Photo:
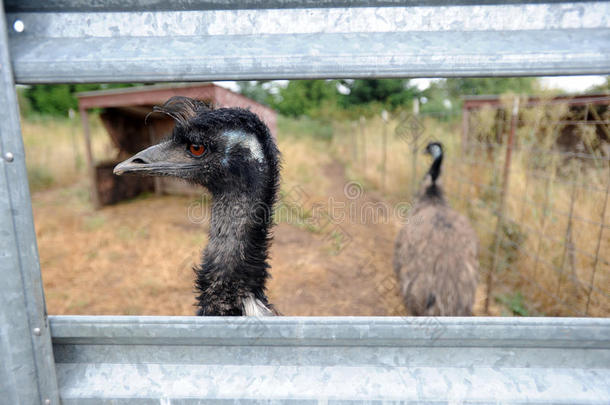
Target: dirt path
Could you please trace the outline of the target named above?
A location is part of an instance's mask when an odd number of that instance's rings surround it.
[[[344,168],[337,161],[326,166],[324,172],[329,184],[325,201],[310,201],[307,196],[298,199],[298,206],[313,210],[311,222],[315,224],[313,233],[294,224],[282,223],[277,227],[272,252],[272,265],[273,279],[269,286],[270,297],[278,308],[286,315],[348,315],[355,316],[378,315],[404,315],[405,311],[401,302],[392,268],[392,259],[394,240],[398,228],[388,215],[375,215],[373,207],[380,207],[381,202],[372,194],[364,191],[359,184],[346,181]]]

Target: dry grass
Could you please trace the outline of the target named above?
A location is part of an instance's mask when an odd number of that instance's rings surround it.
[[[80,119],[73,120],[39,117],[34,119],[22,120],[21,125],[26,154],[28,174],[31,190],[35,191],[55,186],[64,186],[72,184],[86,174],[86,165],[84,144]],[[112,156],[113,149],[109,139],[104,130],[100,121],[96,115],[92,115],[90,120],[93,152],[95,159],[102,160]]]
[[[187,207],[191,201],[187,198],[170,196],[146,200],[142,199],[96,211],[90,207],[85,181],[74,185],[35,193],[33,200],[37,235],[48,310],[53,314],[91,314],[184,315],[193,313],[192,275],[191,266],[196,262],[200,247],[206,243],[205,225],[189,223],[185,209],[164,209],[168,207]]]

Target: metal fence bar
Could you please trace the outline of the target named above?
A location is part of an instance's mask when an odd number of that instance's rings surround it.
[[[63,404],[125,404],[133,401],[190,404],[218,401],[248,403],[271,401],[286,403],[338,403],[342,401],[432,403],[440,402],[513,403],[603,403],[610,393],[607,383],[610,378],[610,319],[512,318],[345,317],[219,318],[181,317],[63,317],[50,317]],[[477,388],[465,391],[465,386]]]
[[[0,0],[0,102],[3,112],[0,124],[0,247],[0,319],[0,402],[8,404],[59,404],[51,340],[46,314],[27,177],[24,150],[21,136],[19,114],[8,49],[4,12]]]
[[[226,1],[188,2],[175,6],[170,1],[159,1],[147,8],[149,2],[127,1],[123,4],[88,6],[78,0],[64,0],[47,6],[30,1],[23,5],[11,0],[7,21],[10,27],[19,19],[25,30],[11,33],[11,52],[17,83],[79,82],[138,82],[314,78],[507,76],[518,75],[604,74],[610,64],[610,21],[599,17],[610,14],[610,5],[605,2],[533,2],[443,1],[443,8],[418,1],[401,3],[372,1],[359,1],[356,7],[343,8],[345,1],[307,1],[304,6],[290,8],[294,1],[266,0],[250,6],[228,6]]]

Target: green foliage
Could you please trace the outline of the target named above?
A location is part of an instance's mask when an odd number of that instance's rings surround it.
[[[44,189],[49,187],[54,184],[54,179],[51,173],[47,170],[39,166],[32,166],[27,168],[28,180],[29,184],[32,191],[36,191]]]
[[[80,92],[104,89],[128,87],[134,86],[134,84],[112,84],[108,85],[96,84],[43,84],[41,85],[32,85],[20,91],[23,100],[20,103],[20,107],[28,107],[23,109],[21,114],[28,115],[32,113],[37,113],[42,115],[63,116],[65,117],[68,113],[69,109],[77,110],[78,106],[76,97],[76,93]]]
[[[490,77],[484,78],[449,78],[445,80],[445,86],[450,97],[457,99],[461,96],[468,95],[498,95],[510,92],[518,94],[530,94],[537,89],[537,79],[530,77],[512,77],[508,78]]]
[[[263,82],[246,82],[240,83],[240,92],[245,95],[256,100],[270,105],[282,115],[293,117],[307,116],[325,121],[352,118],[356,115],[370,115],[372,110],[376,114],[382,109],[394,109],[410,105],[413,99],[420,92],[414,87],[409,85],[408,80],[400,79],[368,79],[343,81],[333,80],[292,80],[284,87],[274,87]],[[341,84],[348,90],[348,94],[341,94],[338,89]]]
[[[520,77],[506,78],[489,77],[485,78],[450,78],[438,81],[432,82],[429,87],[420,94],[428,100],[420,105],[420,112],[423,114],[435,114],[440,120],[448,120],[453,116],[458,115],[461,108],[461,99],[463,96],[478,95],[499,95],[508,93],[523,94],[531,94],[539,90],[537,79],[529,77]],[[445,105],[447,101],[451,102],[449,106]]]
[[[350,90],[349,94],[341,96],[342,104],[346,107],[357,105],[368,104],[372,102],[377,102],[383,104],[386,108],[394,109],[400,106],[410,105],[414,97],[418,95],[419,91],[416,87],[409,85],[409,81],[405,79],[360,79],[342,83]]]
[[[420,102],[420,112],[423,114],[433,114],[440,120],[445,121],[449,120],[454,115],[459,114],[459,103],[451,97],[447,89],[445,81],[438,81],[434,82],[431,82],[428,88],[424,90],[421,94],[420,100],[425,98],[426,102]],[[445,105],[445,100],[449,100],[452,104],[449,108]]]
[[[262,104],[269,105],[273,104],[273,99],[266,85],[270,81],[242,81],[237,83],[239,87],[239,92],[243,95],[249,98]]]
[[[511,315],[524,316],[530,316],[530,312],[524,302],[524,296],[518,291],[512,294],[506,294],[496,297],[496,301],[505,306],[511,313]]]
[[[302,115],[315,115],[317,111],[325,103],[331,102],[335,104],[338,98],[337,82],[333,80],[294,80],[289,82],[285,88],[281,88],[277,97],[271,106],[282,114],[287,116],[298,117]]]
[[[251,81],[239,83],[241,93],[259,102],[269,105],[283,115],[293,117],[306,116],[327,122],[334,120],[349,120],[364,116],[376,115],[383,109],[395,111],[401,109],[410,109],[415,98],[426,101],[420,104],[420,113],[425,114],[433,114],[437,119],[447,121],[458,114],[461,107],[461,96],[488,94],[498,95],[509,92],[516,93],[531,93],[538,88],[536,78],[502,78],[491,77],[487,78],[453,78],[432,82],[428,88],[422,92],[410,83],[408,79],[366,79],[344,80],[292,80],[284,87],[280,87],[276,82],[264,81]],[[342,86],[347,92],[338,91]]]
[[[306,116],[302,116],[297,119],[290,119],[279,116],[278,119],[278,130],[282,133],[297,137],[302,137],[315,138],[323,140],[328,140],[332,139],[333,133],[333,128],[331,124]]]
[[[606,76],[605,81],[606,82],[599,85],[592,86],[591,88],[587,90],[587,93],[610,93],[610,76]]]
[[[511,221],[503,221],[501,229],[501,234],[502,232],[500,247],[506,264],[510,264],[516,261],[522,253],[520,250],[527,238],[527,234],[522,230],[518,223]]]

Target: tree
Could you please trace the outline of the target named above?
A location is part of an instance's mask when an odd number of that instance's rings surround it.
[[[270,81],[242,81],[238,82],[239,92],[243,95],[249,98],[262,104],[269,105],[273,102],[270,92],[268,90],[266,85]]]
[[[278,96],[271,106],[284,115],[297,117],[303,115],[311,115],[324,104],[335,102],[338,98],[337,83],[335,80],[291,80],[286,87],[280,89]]]
[[[489,77],[485,78],[450,78],[446,79],[445,84],[449,96],[454,99],[458,99],[462,96],[471,95],[498,95],[510,92],[518,94],[530,94],[537,90],[537,79],[530,77],[512,77],[508,78]]]
[[[409,85],[409,81],[405,79],[359,79],[355,80],[342,82],[349,90],[349,94],[342,96],[342,104],[346,107],[357,105],[368,104],[372,102],[377,102],[382,104],[388,108],[395,108],[402,105],[408,105],[412,103],[413,98],[419,94],[418,89],[414,86]]]
[[[420,111],[423,113],[446,113],[450,114],[455,111],[455,109],[458,104],[449,94],[445,81],[441,80],[442,81],[432,81],[429,85],[429,87],[422,91],[422,97],[420,97],[421,104],[420,105]],[[451,101],[451,108],[447,108],[445,99]]]
[[[605,83],[593,86],[587,90],[587,93],[609,93],[610,91],[610,76],[606,76],[605,81]]]

